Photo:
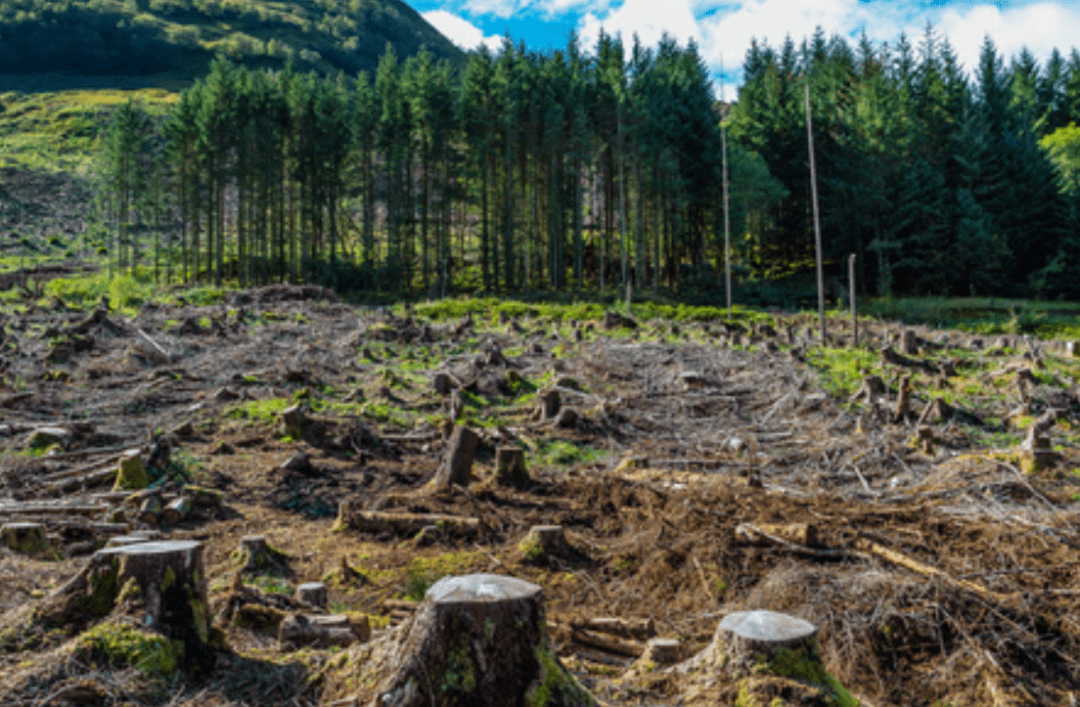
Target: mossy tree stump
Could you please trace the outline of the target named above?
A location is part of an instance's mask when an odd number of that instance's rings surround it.
[[[747,675],[759,664],[773,662],[788,652],[803,651],[806,656],[816,656],[815,638],[817,633],[816,627],[807,621],[784,614],[765,610],[732,613],[724,616],[714,637],[718,647],[728,658],[728,670]]]
[[[0,525],[0,544],[18,552],[30,555],[39,555],[50,551],[50,545],[46,537],[44,524],[33,522],[13,522]]]
[[[520,542],[519,547],[526,559],[535,562],[555,557],[565,557],[571,554],[571,548],[566,540],[562,526],[556,525],[538,525],[531,527],[529,534]]]
[[[256,571],[265,568],[270,565],[273,559],[272,553],[263,535],[243,536],[238,549],[238,554],[244,561],[244,571]]]
[[[376,680],[374,691],[356,697],[379,707],[413,707],[541,704],[551,707],[594,705],[594,701],[557,660],[547,643],[543,602],[540,586],[509,576],[478,574],[444,578],[431,587],[412,617],[370,649],[371,655],[354,685]]]
[[[200,672],[213,668],[214,652],[210,645],[211,621],[207,603],[207,589],[202,563],[202,542],[189,540],[147,542],[106,548],[97,552],[80,573],[50,597],[53,618],[67,622],[99,618],[117,610],[138,616],[138,625],[184,644],[184,666]]]
[[[316,608],[322,609],[326,608],[328,600],[327,590],[325,585],[321,582],[311,582],[298,585],[296,591],[296,599]]]

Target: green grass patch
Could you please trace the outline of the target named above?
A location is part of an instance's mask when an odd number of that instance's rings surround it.
[[[414,558],[405,573],[405,596],[415,601],[422,601],[427,590],[436,582],[443,577],[453,575],[464,574],[482,558],[482,554],[474,552],[452,552],[428,558],[422,557]]]
[[[595,463],[605,459],[608,455],[607,451],[586,447],[582,447],[565,440],[539,442],[536,457],[536,462],[559,466]]]
[[[284,410],[294,404],[292,400],[284,398],[269,398],[269,399],[245,401],[226,408],[225,415],[227,419],[248,421],[260,423],[270,423],[276,420],[279,414]]]
[[[1057,301],[1052,302],[1029,300],[993,298],[914,298],[892,298],[860,301],[860,314],[912,324],[924,324],[940,328],[957,329],[983,335],[1006,335],[1031,334],[1046,339],[1080,339],[1080,303]]]
[[[854,394],[861,384],[863,376],[877,366],[878,358],[874,353],[861,349],[812,348],[806,354],[806,363],[818,372],[821,386],[833,398],[845,398]]]

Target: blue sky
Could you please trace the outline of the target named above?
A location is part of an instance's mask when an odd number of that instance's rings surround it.
[[[716,78],[723,69],[729,87],[741,81],[740,67],[752,36],[778,46],[788,33],[798,42],[820,24],[829,35],[836,33],[855,39],[863,29],[872,40],[894,42],[904,30],[917,42],[928,20],[949,39],[966,68],[975,66],[984,35],[989,34],[1007,59],[1026,45],[1042,62],[1056,45],[1066,56],[1073,46],[1080,46],[1080,2],[1073,0],[698,0],[446,0],[406,0],[439,30],[462,48],[472,48],[483,42],[496,49],[507,30],[515,41],[524,40],[529,47],[564,47],[569,30],[576,28],[586,49],[592,46],[601,27],[610,34],[620,33],[628,43],[636,30],[643,42],[653,46],[665,30],[683,44],[692,36]]]

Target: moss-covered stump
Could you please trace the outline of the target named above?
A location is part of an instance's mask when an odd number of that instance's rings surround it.
[[[593,705],[595,701],[558,662],[547,643],[541,587],[513,577],[483,574],[444,578],[431,587],[411,619],[371,644],[352,649],[328,675],[328,691],[324,699],[346,696],[371,707],[486,707],[562,706]]]
[[[52,549],[46,537],[44,524],[29,522],[11,522],[0,526],[0,544],[14,551],[28,555],[37,556],[49,554]]]
[[[496,448],[496,477],[499,485],[520,486],[528,483],[529,477],[526,467],[524,453],[521,448],[512,446],[504,446]]]
[[[554,558],[565,558],[573,555],[572,548],[566,540],[562,526],[554,525],[536,525],[531,528],[529,533],[519,544],[519,548],[526,560],[533,562],[539,562]]]
[[[212,669],[215,654],[210,645],[211,622],[207,604],[206,584],[202,564],[202,543],[197,541],[159,541],[117,546],[98,551],[79,574],[58,590],[46,602],[43,617],[54,623],[78,625],[116,611],[136,617],[139,626],[156,632],[183,645],[184,665],[191,670],[204,671]]]
[[[685,677],[684,694],[688,705],[705,704],[770,705],[778,697],[783,704],[819,705],[823,707],[857,707],[858,701],[826,670],[819,655],[816,638],[817,630],[811,623],[791,616],[770,611],[748,611],[728,614],[720,623],[709,646],[689,660],[670,669]]]
[[[142,490],[149,484],[149,478],[145,470],[141,457],[137,453],[123,458],[119,462],[114,488],[113,491],[130,490]]]

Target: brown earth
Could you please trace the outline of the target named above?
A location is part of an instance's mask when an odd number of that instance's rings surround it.
[[[272,565],[242,576],[264,604],[286,612],[296,607],[289,590],[305,581],[326,581],[332,610],[366,612],[382,636],[394,601],[418,597],[438,577],[475,571],[512,574],[543,586],[549,635],[561,659],[599,700],[611,705],[746,704],[733,680],[670,668],[633,666],[632,657],[584,643],[578,629],[589,618],[653,619],[657,636],[682,639],[684,659],[707,646],[722,616],[735,610],[770,609],[805,618],[819,627],[820,652],[827,670],[866,705],[1071,705],[1079,688],[1080,533],[1069,473],[1080,457],[1067,446],[1052,465],[1025,474],[1008,455],[980,453],[956,421],[933,426],[931,448],[912,443],[914,422],[835,400],[821,392],[816,374],[801,362],[806,343],[763,328],[743,333],[740,347],[718,326],[652,324],[600,333],[595,323],[571,324],[524,318],[504,325],[412,321],[346,306],[320,288],[279,286],[235,294],[228,306],[144,309],[137,317],[43,308],[6,316],[0,416],[0,510],[31,502],[103,503],[110,479],[65,485],[63,474],[138,447],[167,494],[191,483],[222,492],[223,504],[158,529],[167,537],[204,539],[212,608],[221,613],[230,600],[240,538],[261,533],[281,553]],[[104,535],[51,525],[56,557],[37,559],[0,547],[0,700],[5,704],[351,705],[332,648],[285,653],[272,632],[218,616],[229,646],[211,675],[147,678],[134,669],[95,664],[70,648],[82,626],[50,627],[29,619],[48,593],[78,571]],[[472,539],[441,530],[417,538],[334,528],[340,502],[362,510],[477,517],[481,531]],[[431,483],[444,452],[445,420],[457,404],[481,439],[471,484],[436,494]],[[571,550],[538,560],[520,546],[532,525],[562,525]],[[504,444],[526,449],[530,480],[515,487],[495,481],[494,449]],[[818,704],[790,684],[760,677],[748,689],[764,704]],[[535,419],[531,390],[557,388],[563,405],[578,411],[574,424]],[[310,420],[298,434],[287,434],[277,413],[297,401]],[[56,427],[66,432],[42,454],[25,451],[35,430]],[[428,381],[435,370],[448,371],[466,392],[440,397]],[[884,341],[891,329],[867,322],[872,346]],[[1056,424],[1078,423],[1075,398]],[[297,450],[310,462],[282,467]],[[807,321],[780,317],[778,330]]]

